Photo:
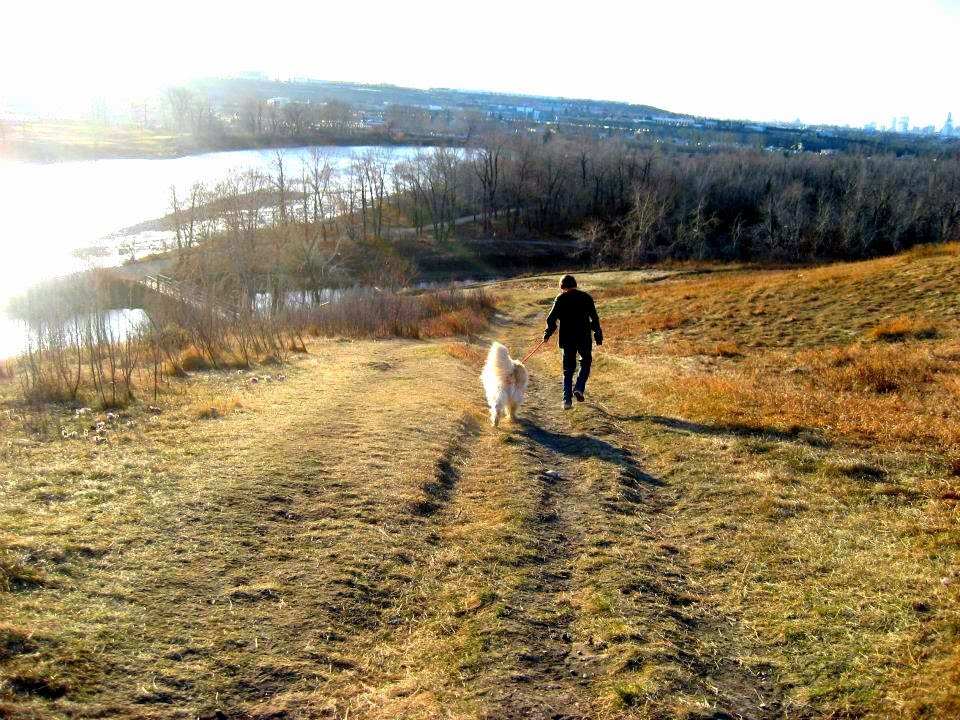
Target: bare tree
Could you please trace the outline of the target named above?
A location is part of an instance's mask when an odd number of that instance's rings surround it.
[[[195,95],[189,88],[181,87],[176,87],[167,91],[166,96],[166,101],[170,111],[176,129],[184,131],[190,128],[195,101]]]

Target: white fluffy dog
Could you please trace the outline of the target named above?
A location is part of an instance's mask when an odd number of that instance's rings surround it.
[[[490,411],[492,425],[496,427],[504,414],[511,419],[515,418],[517,409],[524,401],[524,394],[528,381],[528,372],[522,363],[514,360],[510,356],[507,348],[499,342],[494,342],[490,349],[481,375],[481,379],[486,395]]]

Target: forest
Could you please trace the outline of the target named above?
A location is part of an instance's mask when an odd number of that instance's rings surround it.
[[[180,274],[196,282],[211,273],[252,298],[257,291],[308,290],[366,282],[400,287],[418,278],[418,261],[425,253],[460,243],[477,247],[501,238],[571,247],[571,239],[580,242],[569,263],[630,268],[665,260],[728,260],[779,264],[867,258],[899,252],[919,244],[955,240],[960,226],[960,161],[957,157],[832,155],[740,149],[652,147],[626,141],[562,137],[549,132],[486,134],[466,148],[430,148],[399,158],[389,148],[372,148],[354,156],[346,167],[338,166],[320,147],[310,151],[297,166],[278,154],[272,173],[238,172],[212,186],[199,185],[171,197],[173,248]]]

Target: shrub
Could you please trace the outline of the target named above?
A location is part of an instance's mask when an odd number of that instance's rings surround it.
[[[411,295],[378,291],[371,289],[355,289],[344,293],[337,301],[321,306],[300,308],[296,319],[290,321],[306,327],[315,335],[378,338],[399,337],[416,339],[422,337],[440,337],[477,332],[484,327],[495,303],[485,290],[467,291],[454,289]]]
[[[211,369],[211,365],[204,353],[200,349],[195,346],[191,345],[180,353],[175,364],[180,371],[188,372]]]

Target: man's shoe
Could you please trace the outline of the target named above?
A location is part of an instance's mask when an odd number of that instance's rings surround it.
[[[575,397],[578,402],[584,402],[584,392],[580,390],[575,389],[573,392],[574,397]]]
[[[563,409],[566,410],[572,409],[573,405],[571,400],[567,399],[566,398],[563,402]]]

